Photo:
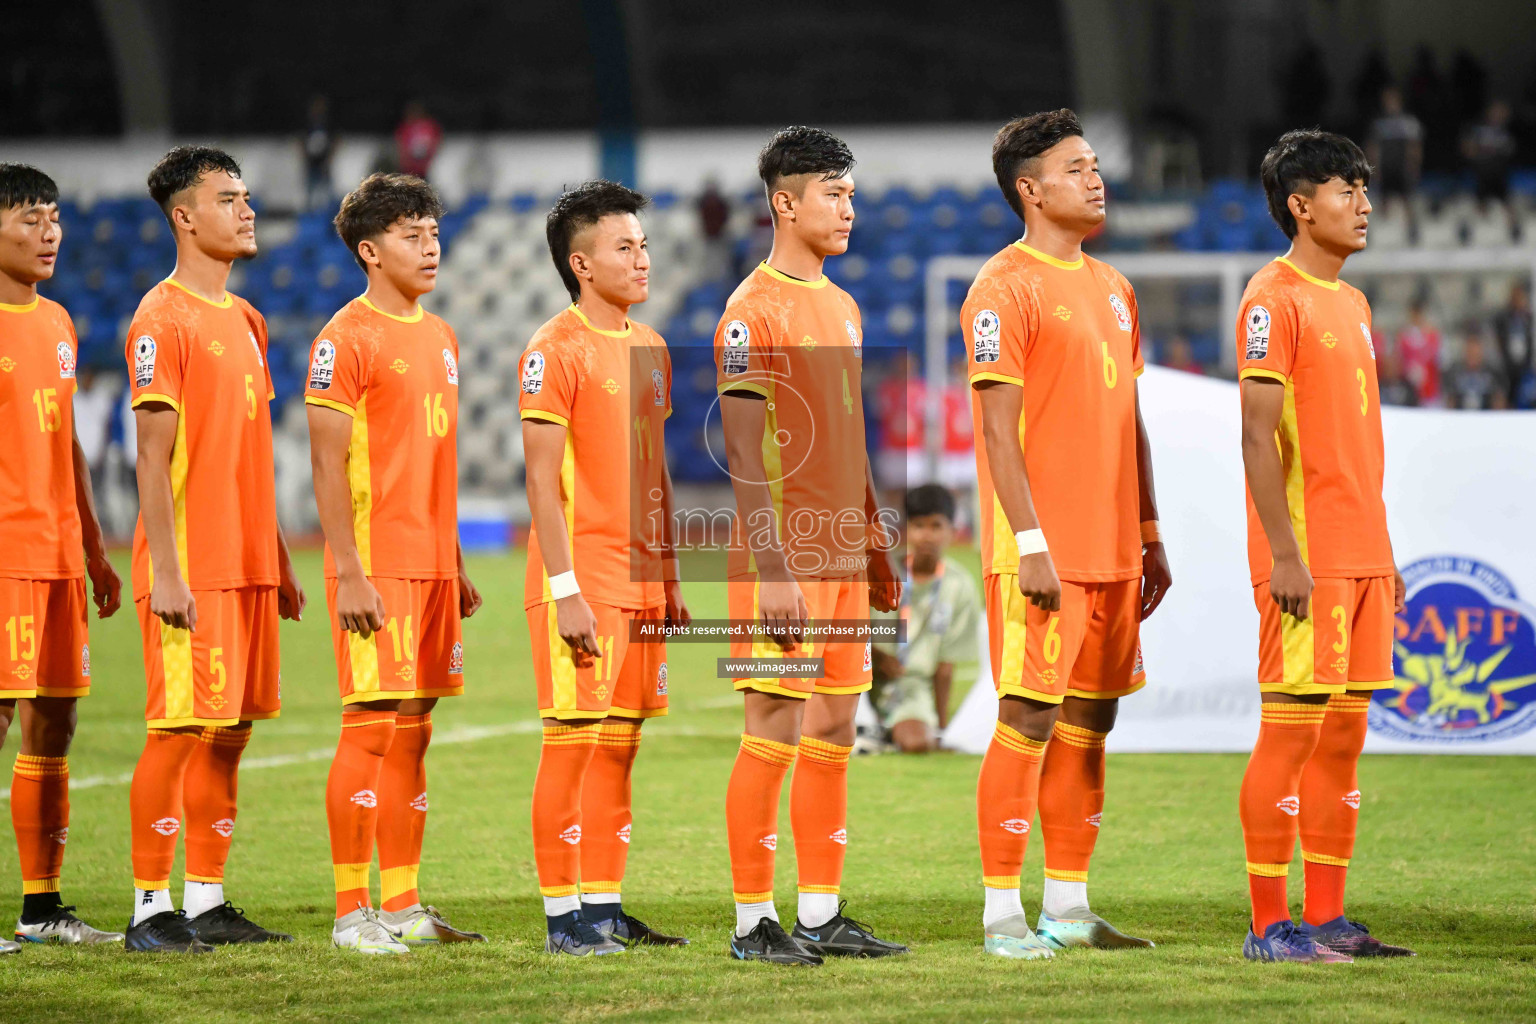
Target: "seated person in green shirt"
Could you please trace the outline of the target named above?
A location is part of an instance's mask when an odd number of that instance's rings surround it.
[[[974,578],[955,561],[944,557],[954,538],[955,499],[945,487],[930,483],[908,491],[905,500],[906,528],[906,573],[899,612],[871,612],[872,619],[893,619],[898,615],[908,624],[905,644],[875,644],[872,649],[873,701],[894,746],[903,753],[928,752],[939,748],[939,734],[948,725],[951,688],[955,665],[977,661],[977,625],[980,614],[980,597]]]

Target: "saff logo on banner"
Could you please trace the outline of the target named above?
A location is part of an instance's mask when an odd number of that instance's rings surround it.
[[[1467,557],[1435,556],[1412,563],[1403,570],[1407,590],[1405,611],[1396,619],[1394,635],[1395,686],[1377,691],[1369,709],[1370,728],[1391,739],[1448,743],[1513,738],[1536,727],[1536,607],[1519,600],[1512,583],[1494,568]]]

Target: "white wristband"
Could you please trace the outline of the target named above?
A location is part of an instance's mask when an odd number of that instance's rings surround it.
[[[549,587],[552,598],[557,600],[580,593],[580,589],[578,585],[574,571],[570,570],[554,576],[549,577]]]
[[[1017,531],[1015,535],[1015,540],[1019,555],[1022,556],[1049,551],[1046,542],[1042,529],[1037,528],[1032,530]]]

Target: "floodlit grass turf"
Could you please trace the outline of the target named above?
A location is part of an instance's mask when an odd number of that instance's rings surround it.
[[[1362,765],[1362,829],[1350,911],[1388,939],[1418,948],[1419,959],[1316,968],[1249,964],[1240,958],[1247,904],[1236,796],[1245,759],[1235,756],[1112,756],[1105,825],[1094,867],[1094,906],[1127,931],[1156,939],[1156,951],[1070,953],[1048,963],[1008,963],[981,955],[979,866],[974,829],[975,758],[952,755],[854,760],[845,893],[852,915],[915,946],[910,957],[797,970],[734,962],[724,952],[732,917],[722,801],[741,723],[738,701],[714,675],[715,648],[674,645],[669,656],[673,717],[648,723],[635,777],[636,819],[625,906],[662,929],[692,935],[692,947],[581,961],[546,957],[527,818],[538,745],[518,556],[472,560],[487,607],[466,626],[467,697],[440,703],[430,767],[432,806],[421,878],[423,893],[455,922],[491,935],[491,943],[368,959],[329,948],[332,890],[322,794],[339,712],[318,556],[300,556],[311,603],[303,624],[283,624],[285,712],[279,721],[258,724],[241,779],[241,808],[226,890],[256,921],[297,934],[293,947],[226,949],[196,959],[34,947],[0,959],[0,1021],[317,1019],[730,1020],[1298,1020],[1399,1021],[1535,1019],[1536,758],[1372,757]],[[142,680],[137,626],[130,609],[92,626],[94,694],[84,702],[71,765],[75,788],[63,893],[92,924],[121,929],[131,908],[126,776],[142,747]],[[778,890],[782,917],[794,918],[794,859],[787,810],[782,814]],[[724,586],[691,586],[695,614],[724,617]],[[1027,908],[1036,911],[1041,845],[1034,841],[1025,870]],[[15,851],[8,833],[0,841],[0,880],[17,893]],[[0,902],[7,915],[20,907],[15,895]]]

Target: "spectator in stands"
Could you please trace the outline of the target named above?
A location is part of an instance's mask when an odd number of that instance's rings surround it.
[[[1479,410],[1508,408],[1507,390],[1501,373],[1488,360],[1485,345],[1480,326],[1473,322],[1468,327],[1460,361],[1452,366],[1446,374],[1446,397],[1449,408]]]
[[[719,277],[735,270],[731,265],[729,240],[725,234],[730,214],[730,208],[715,179],[709,178],[697,202],[700,219],[700,228],[705,244],[706,264],[712,277]]]
[[[1508,305],[1494,317],[1493,332],[1508,390],[1508,402],[1511,407],[1530,407],[1534,404],[1532,392],[1536,390],[1536,332],[1533,328],[1533,319],[1530,292],[1525,284],[1519,283],[1512,288]]]
[[[1503,204],[1508,198],[1510,169],[1515,152],[1515,141],[1510,130],[1511,108],[1502,100],[1494,100],[1487,108],[1481,120],[1470,127],[1462,141],[1463,154],[1475,178],[1476,196],[1480,204],[1496,201]]]
[[[1417,390],[1404,374],[1402,359],[1395,350],[1380,350],[1377,362],[1377,376],[1382,405],[1407,406],[1417,406],[1419,403]]]
[[[1393,201],[1408,202],[1417,190],[1423,157],[1423,126],[1417,117],[1405,110],[1402,95],[1396,87],[1389,86],[1381,93],[1380,112],[1370,126],[1366,151],[1375,170],[1373,185],[1382,198],[1383,208]],[[1408,205],[1410,218],[1413,209]]]
[[[892,360],[889,371],[875,389],[874,396],[879,428],[880,442],[875,468],[879,485],[883,489],[901,492],[926,481],[926,464],[924,448],[924,412],[925,392],[921,364],[908,352],[901,350]]]
[[[306,125],[300,141],[305,170],[306,207],[311,210],[329,207],[333,199],[331,164],[335,147],[335,136],[330,123],[329,100],[325,95],[315,95],[309,101]]]
[[[400,172],[428,179],[430,168],[442,141],[443,132],[439,123],[429,115],[422,101],[412,101],[405,106],[402,118],[394,133],[397,166]]]
[[[906,574],[898,613],[871,612],[872,621],[889,622],[898,617],[908,625],[905,644],[873,644],[871,655],[874,683],[872,697],[894,747],[905,754],[938,750],[942,730],[947,727],[955,666],[978,660],[977,624],[980,617],[980,598],[975,580],[959,563],[944,556],[954,540],[955,497],[942,486],[930,484],[911,489],[905,497],[906,529]]]
[[[1165,367],[1190,373],[1204,375],[1207,370],[1194,358],[1192,348],[1187,338],[1181,334],[1176,334],[1161,345],[1159,350],[1162,357],[1159,361]]]
[[[1417,391],[1419,405],[1436,406],[1440,405],[1441,385],[1440,362],[1442,340],[1440,330],[1428,319],[1425,299],[1421,295],[1412,301],[1409,308],[1409,322],[1399,331],[1396,341],[1396,353],[1400,357],[1404,374]]]
[[[968,489],[976,479],[974,436],[974,425],[971,408],[971,388],[968,381],[969,364],[963,355],[950,365],[943,401],[944,431],[938,481],[944,486],[953,489]],[[957,517],[952,517],[955,526],[964,526]]]

